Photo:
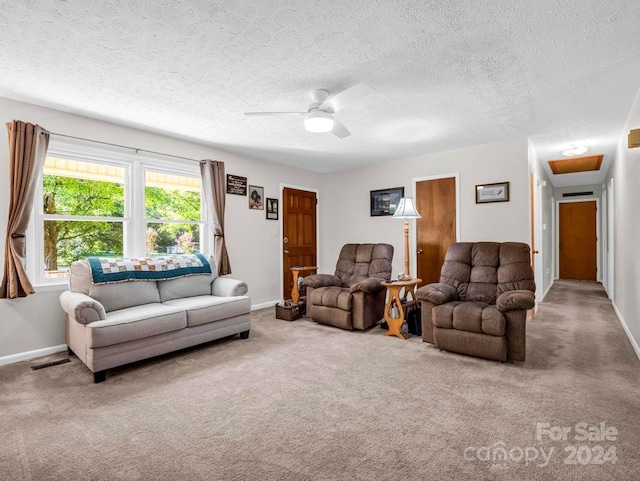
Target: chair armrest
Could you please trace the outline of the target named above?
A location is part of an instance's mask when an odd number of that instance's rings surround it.
[[[419,300],[429,301],[435,305],[440,305],[448,302],[460,300],[457,290],[452,286],[442,283],[433,283],[421,287],[416,290],[416,299]]]
[[[82,293],[69,291],[65,291],[61,293],[59,300],[62,308],[67,313],[69,317],[75,319],[78,323],[85,324],[106,319],[106,312],[104,306],[99,302],[87,295]]]
[[[314,288],[327,287],[335,286],[338,287],[342,287],[342,281],[338,277],[334,275],[324,274],[313,275],[304,277],[302,285]]]
[[[246,295],[248,291],[248,287],[246,283],[242,281],[231,278],[223,277],[217,277],[212,284],[212,295],[222,297],[232,297]]]
[[[512,291],[504,292],[496,299],[496,307],[501,312],[505,312],[513,310],[527,310],[533,308],[535,305],[535,297],[534,293],[528,290],[514,290]]]
[[[383,289],[385,288],[380,284],[385,281],[385,279],[373,277],[370,277],[354,284],[350,288],[351,293],[355,292],[360,291],[367,293],[373,293]]]

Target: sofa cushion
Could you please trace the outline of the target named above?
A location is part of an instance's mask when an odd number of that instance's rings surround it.
[[[70,269],[69,288],[72,292],[81,292],[91,297],[101,303],[107,312],[114,311],[131,307],[153,303],[160,303],[160,298],[156,281],[136,281],[112,284],[105,284],[97,285],[93,284],[91,270],[87,260],[81,260],[72,262]]]
[[[460,301],[454,301],[433,307],[432,313],[433,319],[433,325],[437,327],[449,329],[453,329],[453,312],[456,306],[460,305]]]
[[[438,328],[447,329],[454,329],[463,331],[480,333],[495,336],[504,336],[506,322],[504,314],[498,310],[496,306],[477,302],[468,302],[454,301],[433,307],[432,314],[433,325]]]
[[[250,298],[246,296],[220,297],[205,295],[171,300],[162,304],[186,310],[187,326],[190,327],[250,313],[251,309],[251,305]]]
[[[170,300],[196,296],[211,295],[212,291],[211,283],[217,278],[217,274],[208,274],[204,275],[196,275],[161,281],[157,281],[160,300],[162,303]]]
[[[506,319],[503,313],[499,311],[495,305],[487,305],[482,311],[481,319],[482,319],[481,325],[482,333],[494,336],[504,336],[505,334]]]
[[[333,287],[323,287],[312,290],[309,301],[315,306],[320,306],[338,308],[342,310],[349,311],[351,310],[352,297],[349,288]]]
[[[87,324],[87,345],[91,348],[97,348],[124,342],[145,338],[172,331],[183,329],[187,326],[186,313],[182,308],[155,303],[121,309],[107,313],[107,319],[94,322]]]
[[[391,260],[393,256],[393,246],[386,244],[345,244],[341,250],[336,267],[335,275],[340,278],[344,286],[349,287],[369,277],[375,277],[389,280],[391,276]]]
[[[452,323],[454,329],[472,332],[482,333],[482,311],[487,304],[476,302],[462,302],[454,308]]]
[[[497,294],[499,295],[505,292],[515,290],[528,290],[535,293],[535,287],[534,274],[531,265],[530,249],[528,245],[522,243],[510,242],[504,242],[500,248],[500,266],[498,270],[498,277]]]

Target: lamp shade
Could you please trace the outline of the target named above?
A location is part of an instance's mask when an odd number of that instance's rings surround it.
[[[393,216],[395,218],[404,219],[408,219],[421,218],[421,216],[416,209],[415,202],[413,198],[401,198],[398,206]]]
[[[307,114],[304,120],[304,125],[306,130],[310,132],[317,133],[322,133],[329,132],[333,129],[334,125],[334,121],[332,117],[324,111],[318,110],[314,110]]]

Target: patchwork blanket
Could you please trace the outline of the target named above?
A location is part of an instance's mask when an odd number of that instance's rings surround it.
[[[193,275],[211,274],[211,266],[205,257],[200,254],[185,254],[181,255],[172,255],[153,257],[127,258],[111,258],[87,257],[91,269],[93,284],[99,284],[113,283],[140,280],[163,280]]]

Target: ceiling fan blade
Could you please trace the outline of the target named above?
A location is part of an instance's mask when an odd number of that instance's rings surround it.
[[[350,132],[341,122],[334,118],[334,126],[331,132],[339,138],[344,138],[350,136],[351,134]]]
[[[278,115],[300,115],[308,113],[306,112],[245,112],[244,115],[249,116],[259,116]]]
[[[327,107],[331,109],[334,113],[339,111],[351,104],[356,102],[365,97],[374,91],[372,87],[363,82],[361,82],[331,96],[320,105],[320,109],[323,109]]]

